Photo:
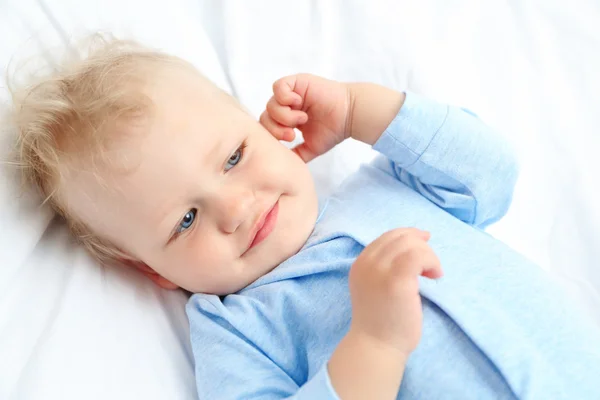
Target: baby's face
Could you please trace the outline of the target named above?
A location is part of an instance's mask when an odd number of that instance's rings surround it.
[[[118,158],[135,163],[132,171],[125,173],[107,169],[99,172],[105,185],[83,172],[73,174],[66,189],[67,207],[101,236],[109,240],[171,282],[190,291],[223,295],[236,292],[271,270],[300,249],[312,231],[317,215],[317,200],[313,182],[307,167],[295,154],[276,140],[253,118],[227,101],[206,95],[206,83],[193,74],[178,72],[161,74],[150,94],[155,106],[155,112],[136,139],[119,143]]]

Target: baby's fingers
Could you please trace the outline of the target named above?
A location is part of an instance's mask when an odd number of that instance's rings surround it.
[[[424,277],[431,279],[440,279],[443,275],[443,270],[441,266],[441,262],[432,250],[428,256],[429,258],[429,262],[425,263],[421,275]]]
[[[295,133],[293,129],[288,126],[281,125],[272,119],[266,110],[261,115],[259,121],[269,132],[274,137],[278,140],[286,141],[290,142],[295,139]]]
[[[308,115],[304,112],[299,110],[294,110],[289,107],[290,106],[282,105],[273,97],[272,97],[267,104],[267,111],[270,117],[276,122],[282,125],[294,128],[299,125],[306,123],[308,119]]]
[[[295,91],[296,80],[296,76],[294,75],[292,76],[284,77],[274,82],[273,87],[274,98],[282,105],[297,109],[301,108],[303,101],[301,95]]]

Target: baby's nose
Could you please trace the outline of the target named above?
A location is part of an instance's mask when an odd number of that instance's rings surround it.
[[[217,218],[218,223],[221,230],[226,233],[234,233],[244,222],[250,215],[251,208],[253,201],[253,197],[251,193],[241,192],[229,193],[222,196],[217,201],[217,205],[216,210],[218,215]]]

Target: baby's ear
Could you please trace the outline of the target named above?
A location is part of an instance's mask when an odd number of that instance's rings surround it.
[[[164,289],[172,290],[179,289],[179,286],[173,283],[160,275],[145,263],[140,261],[123,260],[123,265],[131,266],[135,268],[145,275],[146,277],[152,281],[158,286]]]

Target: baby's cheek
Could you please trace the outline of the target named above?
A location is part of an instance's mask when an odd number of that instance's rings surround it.
[[[223,242],[205,235],[192,245],[187,246],[172,258],[177,259],[168,267],[174,269],[173,273],[177,275],[176,279],[184,284],[180,285],[196,292],[214,293],[216,289],[222,285],[221,279],[226,275],[224,268],[232,263],[231,250],[228,250]]]
[[[272,153],[266,151],[256,155],[255,153],[243,172],[244,174],[243,181],[251,185],[252,185],[252,191],[270,189],[280,178],[280,170],[283,168],[277,156]]]
[[[263,167],[268,175],[275,179],[280,179],[286,181],[296,173],[300,167],[305,166],[304,162],[294,153],[288,148],[279,145],[265,156],[266,161],[263,166]]]
[[[189,265],[198,267],[199,266],[206,268],[212,265],[219,264],[225,257],[226,250],[224,249],[225,245],[222,235],[213,228],[209,226],[200,225],[196,227],[198,232],[186,245],[185,253],[184,257]]]

